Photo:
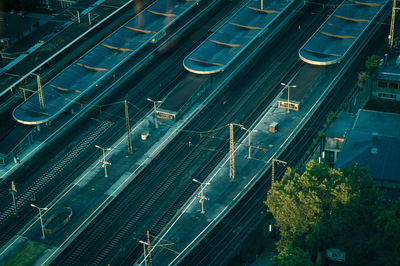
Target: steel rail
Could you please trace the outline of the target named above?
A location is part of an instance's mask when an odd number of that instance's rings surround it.
[[[25,214],[17,219],[13,219],[12,212],[13,208],[8,192],[6,183],[1,183],[0,186],[4,188],[0,197],[3,199],[1,209],[3,214],[0,218],[0,231],[4,232],[0,239],[0,244],[3,245],[27,223],[33,216],[29,215],[32,211],[25,207],[29,205],[30,195],[35,195],[35,198],[43,197],[39,202],[44,206],[49,203],[51,199],[55,197],[62,191],[68,188],[68,186],[78,174],[77,170],[83,171],[83,168],[88,166],[89,157],[93,161],[95,156],[81,155],[89,152],[81,150],[80,157],[85,158],[79,167],[71,167],[76,170],[69,173],[69,175],[63,176],[60,169],[66,169],[72,165],[72,162],[64,162],[60,164],[56,159],[51,160],[47,166],[48,171],[54,171],[50,174],[45,175],[44,179],[36,175],[32,178],[26,180],[26,176],[18,178],[18,185],[19,195],[23,195],[18,200],[19,212]],[[153,93],[159,97],[164,97],[169,89],[172,85],[163,87],[153,86],[146,85],[151,88],[147,91],[126,92],[129,101],[134,102],[139,102],[144,99],[144,95],[148,95]],[[116,140],[122,132],[114,129],[123,127],[116,125],[116,118],[111,116],[107,119],[102,119],[105,121],[109,120],[115,123],[105,134],[109,134],[108,141],[104,142],[111,142]],[[163,63],[164,71],[169,67],[164,64],[175,65],[182,60],[182,51],[176,50],[178,56],[173,57],[176,61],[171,60],[171,55],[169,58],[170,62]],[[154,75],[154,71],[160,71],[160,69],[147,66],[149,68],[148,75]],[[118,113],[117,108],[111,107],[107,112],[113,114]],[[152,83],[163,79],[162,75],[155,75],[158,79],[151,78]],[[144,114],[138,114],[133,117],[132,121],[138,121]],[[115,93],[118,95],[112,97],[121,97],[121,94],[125,94],[126,89]],[[56,155],[66,158],[61,160],[67,160],[72,157],[67,154],[61,155]],[[93,140],[100,141],[94,133],[87,134],[93,136]],[[144,110],[148,107],[146,102],[140,106]],[[54,183],[60,185],[53,188],[53,193],[50,187]],[[60,178],[66,182],[57,182]],[[93,125],[93,121],[85,126]],[[81,126],[85,122],[80,122]],[[51,184],[46,181],[51,180]],[[45,171],[43,168],[39,171]],[[12,223],[12,227],[8,226]],[[111,131],[115,134],[110,134]],[[61,158],[57,157],[58,161]],[[31,172],[33,175],[33,168]],[[196,37],[201,38],[201,36]]]
[[[8,92],[10,88],[14,87],[15,86],[19,83],[21,82],[30,75],[52,60],[57,56],[63,52],[74,44],[87,34],[97,27],[105,22],[124,8],[131,4],[131,1],[126,1],[122,6],[115,10],[107,16],[93,26],[91,27],[72,41],[62,48],[46,59],[41,63],[35,67],[16,81],[10,85],[4,90],[0,92],[0,96],[1,96]]]
[[[207,241],[202,241],[185,258],[182,263],[186,265],[197,264],[214,264],[212,263],[224,264],[229,263],[229,259],[233,257],[238,252],[241,245],[252,230],[257,227],[267,211],[267,207],[263,203],[261,199],[265,198],[267,190],[270,186],[270,171],[267,171],[265,175],[260,180],[235,208],[212,230]],[[286,161],[292,166],[297,165],[304,156],[304,152],[311,144],[313,138],[321,127],[328,112],[333,110],[337,110],[349,92],[348,89],[349,84],[348,80],[354,80],[357,72],[362,70],[362,58],[360,57],[353,63],[356,67],[351,69],[337,84],[335,88],[325,98],[324,102],[320,104],[320,108],[316,110],[310,120],[305,124],[304,129],[285,150],[279,158]],[[373,52],[372,48],[367,48],[369,52]],[[232,232],[232,228],[237,228],[236,232]],[[282,171],[276,175],[284,175]],[[213,243],[212,248],[208,243]],[[264,212],[264,215],[259,214]]]
[[[140,194],[143,191],[138,191],[134,188],[146,180],[151,179],[151,183],[157,184],[157,181],[167,179],[172,181],[163,183],[168,187],[163,187],[161,188],[165,194],[168,189],[174,189],[175,193],[179,189],[186,191],[185,187],[181,185],[177,187],[171,188],[170,182],[175,180],[175,176],[167,174],[160,175],[168,171],[163,171],[159,170],[162,165],[170,165],[171,157],[181,153],[182,149],[174,143],[172,143],[169,148],[165,148],[161,155],[158,156],[140,175],[136,177],[133,183],[131,183],[119,197],[113,201],[109,208],[98,217],[108,216],[104,221],[95,221],[92,225],[92,227],[85,232],[88,234],[87,239],[91,239],[91,235],[95,236],[101,235],[106,239],[110,239],[110,241],[105,241],[102,243],[97,240],[91,244],[87,244],[85,238],[81,238],[85,233],[81,234],[81,237],[77,238],[64,254],[62,254],[56,262],[58,264],[74,264],[83,260],[87,263],[91,263],[91,259],[85,260],[88,256],[93,256],[92,260],[98,263],[109,254],[116,254],[111,252],[112,248],[118,250],[118,244],[114,244],[111,239],[117,238],[122,239],[122,235],[129,233],[130,237],[125,235],[125,241],[129,240],[129,246],[136,250],[141,251],[138,242],[132,239],[132,235],[137,236],[138,238],[144,235],[144,231],[140,232],[125,230],[126,226],[130,227],[129,222],[131,217],[135,217],[135,225],[143,230],[147,227],[154,225],[161,229],[164,225],[157,225],[157,222],[154,222],[153,218],[147,221],[148,226],[137,223],[151,213],[141,215],[143,218],[135,216],[136,211],[132,211],[132,213],[127,213],[123,210],[117,211],[116,209],[121,205],[126,206],[122,200],[127,199],[128,203],[136,202],[143,198],[147,199],[146,195]],[[246,109],[249,102],[256,102],[259,98],[260,93],[253,94],[249,94],[239,97],[232,92],[230,92],[231,96],[235,98],[239,103],[232,104],[234,109],[231,111],[229,116],[223,116],[218,119],[218,121],[211,121],[215,124],[225,124],[238,116],[239,108]],[[187,127],[191,130],[200,130],[204,128],[210,128],[210,124],[208,123],[209,117],[207,116],[203,119],[204,123],[198,120],[190,126]],[[167,199],[157,194],[156,196],[161,202],[151,207],[146,207],[146,210],[157,210]],[[182,139],[181,143],[193,138],[192,134],[184,133],[180,133],[183,135],[178,138]],[[112,225],[113,230],[118,231],[117,226],[121,223],[123,224],[121,233],[119,232],[109,232],[105,229],[110,227]],[[168,211],[171,213],[177,210],[179,207],[174,204],[181,195],[178,194],[178,197],[172,198],[173,203],[167,206],[174,206],[174,211]],[[149,189],[143,193],[156,194],[160,188],[153,189],[147,188]],[[174,172],[183,172],[181,167],[179,166],[170,166],[169,169],[174,168]],[[194,158],[205,157],[199,152],[192,152]],[[85,247],[89,247],[94,250],[90,251],[84,248],[78,248],[80,243],[84,243]],[[209,113],[222,113],[217,109],[226,108],[219,105],[215,105],[217,110]],[[216,162],[210,162],[209,173],[215,166]],[[220,142],[221,147],[227,147],[227,142],[224,141]],[[181,176],[177,183],[185,183],[185,179]],[[162,214],[159,214],[159,221],[165,221],[169,219],[164,219]],[[109,256],[107,262],[119,263],[118,261],[114,261]],[[61,257],[66,259],[74,257],[74,261],[64,261]],[[157,158],[160,158],[164,156],[166,159],[160,162]],[[138,255],[133,251],[133,255],[128,256],[134,258]],[[191,182],[187,183],[187,179],[185,184],[192,187]],[[155,170],[149,170],[151,167],[152,164]],[[221,159],[223,155],[215,155]],[[115,216],[111,221],[109,220],[111,216]],[[204,146],[204,142],[201,142],[200,146]],[[184,164],[188,165],[183,157]],[[98,255],[101,260],[96,260]],[[153,200],[149,204],[149,205],[153,205]],[[104,247],[96,247],[102,244]],[[265,89],[257,88],[260,90],[265,91]],[[98,232],[95,227],[99,226]],[[253,99],[245,101],[251,97]],[[252,119],[256,119],[256,114]],[[193,167],[190,167],[191,171],[193,171]],[[122,218],[126,222],[121,222]],[[102,253],[103,249],[107,253]],[[155,234],[158,232],[151,232]],[[84,254],[81,252],[85,250]],[[261,107],[263,104],[259,104]],[[211,163],[214,165],[211,167]]]
[[[185,265],[213,265],[214,263],[223,264],[228,263],[230,258],[237,252],[249,232],[259,225],[262,219],[260,213],[267,213],[267,206],[260,199],[265,198],[267,191],[271,185],[271,171],[269,170],[233,210],[231,210],[227,217],[214,228],[207,242],[203,241],[185,259],[182,263]],[[348,88],[342,85],[340,89],[334,90],[331,94],[326,97],[324,102],[320,104],[320,108],[316,110],[311,118],[303,127],[307,130],[302,130],[302,133],[297,135],[290,145],[285,150],[279,158],[287,162],[292,166],[297,165],[303,157],[305,152],[311,144],[318,131],[321,127],[328,112],[332,110],[337,110],[345,96]],[[281,168],[276,174],[276,177],[282,177],[285,171]],[[232,228],[238,228],[237,232],[232,232]],[[213,242],[213,248],[210,248],[209,242]]]

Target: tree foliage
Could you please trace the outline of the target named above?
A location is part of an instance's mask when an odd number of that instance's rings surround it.
[[[314,265],[309,258],[308,254],[303,250],[299,249],[295,249],[289,248],[287,249],[286,249],[277,256],[274,259],[276,265],[281,266],[309,266]]]
[[[272,187],[269,191],[266,203],[271,213],[273,214],[281,233],[281,239],[278,245],[278,250],[282,251],[290,247],[294,244],[298,247],[305,248],[305,237],[310,234],[317,224],[322,218],[330,213],[332,209],[341,207],[348,202],[353,195],[351,186],[348,180],[341,171],[333,169],[323,163],[318,163],[312,161],[305,166],[304,171],[288,169],[281,181],[274,183]]]
[[[286,253],[291,249],[302,249],[320,257],[323,251],[328,248],[339,248],[346,252],[346,262],[351,265],[367,262],[376,261],[378,265],[388,258],[392,261],[399,261],[400,233],[400,203],[392,204],[390,208],[386,208],[379,200],[380,193],[376,188],[366,168],[360,168],[356,165],[343,169],[336,170],[330,168],[325,164],[312,161],[302,169],[288,169],[281,181],[274,183],[272,187],[268,192],[266,203],[270,211],[273,215],[279,228],[281,237],[277,245],[279,253]],[[389,254],[382,256],[380,250],[387,250]],[[393,245],[387,243],[398,243]]]
[[[396,201],[391,203],[387,208],[383,208],[377,212],[376,219],[376,232],[375,236],[373,240],[375,249],[379,252],[380,258],[379,262],[385,265],[400,265],[400,199]]]
[[[369,78],[369,76],[367,72],[363,71],[358,73],[358,77],[357,86],[362,89],[363,89],[366,83]]]
[[[380,57],[376,55],[372,55],[368,57],[365,63],[365,66],[367,70],[371,73],[375,72],[378,69]]]
[[[327,116],[326,118],[326,122],[329,124],[331,123],[338,118],[338,113],[336,112],[331,111]]]

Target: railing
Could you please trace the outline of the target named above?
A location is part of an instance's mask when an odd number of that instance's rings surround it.
[[[19,161],[18,156],[29,146],[33,143],[33,135],[36,129],[33,129],[7,154],[0,154],[0,165],[3,166],[7,165],[7,164],[13,160],[14,160],[18,163]]]

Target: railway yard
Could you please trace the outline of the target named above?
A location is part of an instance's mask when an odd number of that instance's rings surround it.
[[[378,45],[377,41],[388,27],[383,21],[389,16],[388,1],[380,0],[378,6],[348,0],[304,1],[272,1],[260,7],[260,0],[203,0],[181,5],[181,1],[158,0],[141,7],[144,13],[162,17],[160,28],[144,16],[132,14],[132,21],[116,23],[115,28],[134,32],[140,46],[129,48],[129,40],[101,41],[87,48],[87,55],[98,49],[112,49],[114,53],[103,57],[97,52],[90,63],[84,55],[77,56],[76,61],[42,84],[43,94],[35,93],[17,106],[13,105],[1,114],[11,131],[26,132],[30,142],[19,147],[0,168],[1,181],[0,186],[0,263],[6,263],[22,253],[26,245],[38,245],[44,250],[29,263],[44,265],[121,265],[146,264],[151,260],[154,265],[225,265],[236,255],[247,236],[258,226],[267,213],[267,207],[263,202],[271,182],[272,159],[284,160],[290,168],[303,163],[306,153],[329,112],[338,110],[355,82],[365,59]],[[322,48],[331,46],[328,39],[319,52],[313,43],[330,15],[348,4],[370,8],[368,21],[354,40],[341,46],[341,57]],[[286,167],[282,165],[275,167],[275,180],[284,174]],[[341,39],[341,34],[324,32],[323,38]],[[236,40],[229,31],[244,31],[244,38]],[[105,60],[114,56],[121,61],[106,67]],[[42,208],[44,227],[39,222],[37,206]],[[297,83],[297,89],[290,98],[288,88]],[[355,21],[338,13],[339,19]],[[331,55],[338,61],[326,63]],[[269,130],[270,125],[276,125],[276,132]],[[363,24],[362,15],[355,13]],[[71,210],[66,219],[65,209]],[[88,85],[81,89],[84,80]],[[64,217],[61,223],[56,217]]]

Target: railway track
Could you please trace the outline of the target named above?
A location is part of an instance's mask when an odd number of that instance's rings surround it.
[[[120,119],[122,108],[114,105],[100,110],[96,107],[71,128],[61,135],[44,151],[37,157],[41,157],[40,161],[30,162],[21,170],[15,173],[13,177],[16,182],[18,191],[17,202],[19,218],[12,215],[14,209],[11,201],[11,197],[8,193],[8,182],[0,183],[0,197],[1,201],[0,210],[3,214],[0,219],[0,245],[2,246],[23,228],[22,227],[35,216],[35,211],[29,207],[33,194],[35,199],[34,203],[41,206],[46,206],[94,161],[99,157],[93,151],[94,144],[99,143],[110,144],[115,142],[124,132],[125,119]],[[184,53],[195,47],[207,32],[206,28],[208,24],[204,22],[204,28],[191,35],[187,42],[174,52],[163,55],[159,55],[157,60],[136,73],[122,84],[103,103],[125,99],[134,103],[140,110],[150,110],[151,106],[145,101],[146,97],[163,98],[168,92],[169,86],[159,87],[153,85],[164,82],[165,77],[179,75],[172,66],[182,63]],[[135,112],[131,119],[131,125],[143,117],[144,112]],[[75,143],[66,150],[65,143]],[[167,69],[172,69],[169,75],[165,75]],[[132,87],[131,83],[139,85]],[[209,20],[210,24],[216,20]],[[67,171],[67,169],[74,169],[74,171]],[[183,35],[188,37],[188,32]],[[59,147],[63,148],[61,152]],[[106,128],[102,129],[107,124]]]
[[[187,257],[181,261],[181,265],[225,265],[236,254],[247,235],[258,226],[268,211],[266,206],[263,202],[267,192],[271,185],[271,172],[269,169],[260,180],[246,195],[229,213],[210,233],[207,241],[203,241],[193,249]],[[298,164],[304,156],[305,152],[311,145],[313,139],[325,121],[325,117],[330,111],[335,110],[339,107],[346,95],[347,86],[340,86],[340,88],[334,90],[326,98],[319,109],[315,111],[313,115],[304,127],[307,130],[303,130],[284,151],[279,159],[287,162],[289,166]],[[283,175],[286,170],[281,167],[275,174],[275,178],[279,180]],[[212,248],[209,243],[213,243]]]
[[[113,32],[114,29],[127,21],[134,15],[138,13],[149,5],[155,1],[153,0],[143,0],[140,7],[134,5],[134,12],[132,12],[132,6],[126,7],[119,11],[119,13],[115,15],[115,18],[110,18],[109,22],[105,23],[101,26],[96,26],[96,29],[89,32],[78,42],[76,42],[52,59],[52,63],[44,64],[39,71],[39,68],[34,72],[40,75],[42,84],[44,84],[70,64],[78,57],[91,48],[95,44]],[[8,93],[0,97],[0,118],[2,122],[0,126],[0,138],[5,137],[1,133],[6,131],[10,128],[15,126],[24,127],[13,119],[12,113],[13,109],[21,103],[24,97],[22,91],[14,88],[13,93]],[[36,77],[27,77],[27,84],[23,84],[23,88],[31,90],[36,90],[37,84]],[[14,68],[13,70],[15,74],[22,76],[26,74],[26,73]],[[32,93],[26,92],[27,96],[28,96]]]
[[[28,221],[34,217],[34,212],[24,211],[29,208],[28,204],[35,202],[35,204],[44,204],[43,199],[51,199],[55,197],[76,178],[75,174],[76,170],[71,172],[71,164],[75,164],[79,161],[85,163],[90,159],[79,155],[93,149],[93,147],[98,140],[111,133],[112,123],[106,121],[101,123],[96,127],[81,136],[78,143],[59,156],[54,158],[37,174],[33,180],[18,190],[18,195],[16,199],[16,204],[19,217],[14,217],[14,207],[11,202],[7,202],[1,206],[0,221],[0,231],[2,232],[0,240],[0,244],[4,245],[15,233],[19,231],[23,223]],[[51,190],[47,189],[51,186]]]
[[[183,265],[224,265],[229,264],[231,258],[238,253],[242,244],[249,234],[259,225],[268,212],[267,207],[263,202],[266,198],[267,192],[271,185],[271,172],[269,169],[260,180],[252,188],[246,195],[208,235],[206,239],[201,242],[179,263]],[[337,84],[335,88],[330,92],[320,106],[306,124],[301,133],[297,135],[291,144],[289,145],[278,159],[288,162],[288,166],[294,166],[299,164],[303,164],[302,160],[305,153],[312,144],[314,139],[324,123],[327,115],[330,111],[337,111],[349,92],[348,88],[353,86],[357,81],[357,73],[363,70],[363,56],[359,56],[346,73]],[[376,35],[365,50],[364,54],[368,55],[374,53],[378,48],[375,44],[383,37],[381,33]],[[285,169],[281,167],[275,173],[275,177],[279,179],[284,174]],[[385,32],[382,28],[379,32]]]
[[[140,255],[143,249],[137,240],[144,240],[146,230],[150,230],[152,234],[156,235],[196,189],[197,185],[190,180],[194,177],[201,180],[211,172],[227,152],[228,136],[227,128],[216,137],[194,134],[192,132],[200,132],[213,128],[222,127],[233,121],[244,124],[249,124],[255,120],[273,98],[279,93],[280,89],[265,89],[268,78],[278,83],[287,73],[283,70],[288,66],[299,62],[296,56],[299,45],[294,40],[291,52],[278,53],[274,51],[269,54],[272,62],[278,58],[288,64],[280,65],[272,71],[268,70],[264,73],[253,73],[262,75],[263,82],[257,77],[252,84],[248,84],[241,91],[227,89],[220,93],[229,105],[220,105],[221,97],[217,97],[204,111],[179,134],[177,138],[160,153],[135,179],[61,255],[55,260],[54,264],[72,265],[81,263],[92,264],[108,264],[133,263]],[[245,84],[249,79],[245,72],[241,77],[241,81],[235,79],[231,84]],[[112,239],[124,239],[124,243],[118,243]],[[146,189],[142,189],[142,182],[151,185],[145,185]],[[260,58],[257,64],[266,64]],[[243,132],[238,131],[236,136],[240,136]],[[97,236],[101,236],[102,240],[98,240]],[[188,146],[189,140],[193,146]]]

